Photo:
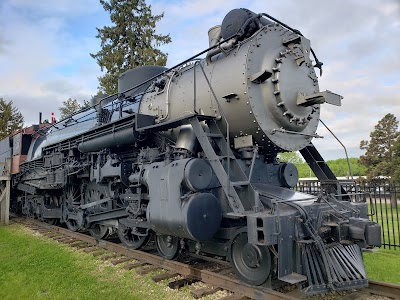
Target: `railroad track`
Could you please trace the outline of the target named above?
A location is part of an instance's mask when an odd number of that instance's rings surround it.
[[[298,299],[309,299],[298,288],[284,286],[276,290],[266,287],[256,287],[248,285],[236,279],[233,272],[228,263],[213,258],[193,255],[182,258],[178,261],[167,260],[158,256],[151,248],[148,252],[128,249],[124,246],[113,241],[97,240],[91,236],[83,233],[73,232],[67,229],[32,219],[18,217],[13,219],[13,222],[18,223],[49,238],[82,250],[83,252],[90,253],[114,265],[124,264],[124,269],[128,270],[135,269],[140,276],[162,269],[166,271],[152,277],[153,281],[158,282],[169,279],[168,287],[175,289],[201,281],[209,286],[190,291],[195,300],[222,290],[226,290],[232,294],[219,300],[258,299],[266,299],[270,300],[281,299],[293,300]],[[312,299],[380,299],[400,299],[400,285],[374,281],[369,281],[369,287],[361,290],[333,293],[327,295],[313,296]],[[179,279],[175,278],[181,275]]]

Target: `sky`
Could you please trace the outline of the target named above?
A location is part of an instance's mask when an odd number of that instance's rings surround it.
[[[359,148],[360,141],[367,139],[379,120],[388,113],[393,113],[400,121],[400,0],[358,0],[336,1],[306,0],[301,1],[289,0],[255,0],[251,1],[235,0],[146,0],[155,15],[164,12],[164,17],[157,25],[157,33],[170,34],[173,42],[160,48],[168,54],[167,66],[171,67],[208,47],[207,29],[221,23],[224,17],[231,9],[243,7],[258,13],[264,12],[299,30],[308,38],[320,61],[324,63],[322,76],[319,80],[320,90],[329,90],[344,97],[341,107],[322,105],[321,118],[336,135],[346,147],[350,157],[358,157],[364,153]],[[37,122],[39,111],[48,119],[52,111],[59,117],[58,109],[67,98],[74,98],[81,102],[88,100],[97,92],[98,82],[97,77],[102,75],[100,68],[89,54],[100,50],[100,40],[96,38],[97,29],[110,24],[109,16],[103,9],[98,0],[0,0],[0,97],[8,101],[12,100],[24,117],[26,126]],[[326,160],[344,157],[343,149],[321,124],[316,132],[325,138],[312,141]]]

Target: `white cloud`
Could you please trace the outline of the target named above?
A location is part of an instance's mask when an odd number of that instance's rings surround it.
[[[13,0],[7,0],[8,4],[16,9],[21,10],[27,10],[36,14],[41,15],[61,15],[64,17],[68,17],[88,14],[89,11],[99,10],[101,8],[96,0],[45,0],[41,1]]]
[[[96,66],[95,61],[89,57],[89,52],[93,52],[99,47],[95,37],[84,37],[77,40],[67,29],[69,25],[68,21],[70,11],[74,9],[74,5],[68,1],[42,1],[38,6],[33,7],[31,2],[11,0],[0,14],[3,20],[6,13],[8,21],[4,30],[2,39],[7,40],[0,53],[0,97],[14,100],[14,103],[24,115],[26,126],[37,121],[37,115],[39,111],[43,111],[45,116],[49,117],[51,112],[58,114],[58,108],[64,100],[70,97],[76,98],[81,101],[84,99],[88,100],[96,91],[97,81],[100,71]],[[40,15],[40,18],[33,18],[26,15],[25,11],[33,11],[32,15]],[[79,4],[76,8],[80,12]]]
[[[344,96],[342,108],[323,105],[321,117],[349,148],[352,154],[359,155],[358,144],[361,139],[367,139],[375,124],[386,114],[390,112],[400,117],[400,61],[398,57],[400,50],[400,4],[399,0],[350,0],[340,5],[334,1],[307,0],[303,1],[285,0],[268,2],[235,0],[229,2],[218,0],[169,1],[163,0],[150,0],[154,13],[166,13],[158,25],[157,31],[164,34],[171,33],[172,44],[163,46],[162,50],[169,53],[168,66],[172,66],[208,47],[207,31],[211,27],[220,23],[227,12],[232,8],[246,7],[257,13],[264,12],[299,30],[309,39],[320,60],[324,62],[324,73],[320,81],[321,90],[327,89]],[[27,124],[35,122],[39,109],[45,113],[56,112],[62,101],[74,96],[79,100],[87,99],[96,92],[97,78],[101,74],[99,68],[89,54],[97,51],[100,41],[96,39],[94,28],[103,26],[109,22],[98,0],[45,0],[41,1],[3,0],[0,7],[0,97],[13,99],[24,115]],[[327,137],[314,143],[330,158],[336,157],[338,144],[328,134],[321,126],[317,132]],[[78,26],[94,29],[90,34],[82,33]]]

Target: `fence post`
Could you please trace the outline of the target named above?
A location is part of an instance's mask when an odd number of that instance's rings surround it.
[[[9,224],[9,220],[10,198],[10,180],[11,160],[7,159],[4,165],[3,174],[1,175],[0,173],[0,187],[2,187],[2,189],[0,189],[0,225],[7,225]]]

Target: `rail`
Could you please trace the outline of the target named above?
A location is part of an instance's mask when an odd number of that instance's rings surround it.
[[[255,287],[246,284],[233,277],[228,276],[224,274],[205,269],[201,269],[183,262],[172,260],[167,260],[157,255],[142,251],[136,250],[131,250],[120,244],[117,244],[110,241],[98,240],[90,236],[77,232],[73,232],[67,229],[47,224],[31,218],[28,223],[20,222],[22,225],[29,224],[42,228],[48,229],[49,231],[58,232],[66,236],[109,251],[123,255],[128,258],[134,259],[166,270],[172,272],[177,273],[187,278],[192,278],[210,285],[215,286],[250,299],[256,299],[277,300],[282,299],[293,300],[298,299],[293,297],[266,287]]]
[[[161,280],[170,279],[174,279],[178,273],[185,278],[169,282],[168,286],[178,284],[178,282],[184,282],[178,288],[186,284],[190,285],[195,282],[200,281],[214,288],[207,289],[211,292],[204,294],[204,287],[197,290],[192,290],[192,295],[196,299],[222,289],[234,294],[223,299],[263,299],[272,300],[285,299],[289,300],[300,299],[306,299],[305,295],[295,286],[282,287],[275,290],[270,287],[266,287],[262,286],[258,287],[248,285],[238,280],[234,277],[230,276],[230,269],[226,263],[218,259],[197,255],[193,255],[195,264],[190,264],[187,257],[181,261],[173,260],[167,260],[148,252],[128,249],[124,246],[111,241],[99,240],[85,234],[71,231],[67,229],[47,224],[34,219],[24,218],[16,218],[14,221],[54,240],[83,250],[82,252],[92,253],[104,260],[108,260],[114,265],[121,264],[125,264],[124,269],[128,270],[139,267],[144,266],[143,269],[139,269],[137,273],[147,274],[154,270],[164,269],[168,272],[159,275],[153,276],[153,281],[158,282]],[[358,290],[353,290],[345,292],[346,299],[362,299],[369,296],[375,297],[377,296],[386,297],[390,299],[399,299],[400,291],[400,285],[375,281],[369,281],[369,287]],[[330,299],[343,299],[343,294],[335,292],[325,295]],[[112,252],[112,255],[99,249],[101,249]],[[201,267],[202,265],[211,267],[209,269]],[[135,263],[130,263],[131,260],[140,261]],[[325,296],[321,295],[321,299],[325,299]],[[314,296],[319,300],[319,296]]]

